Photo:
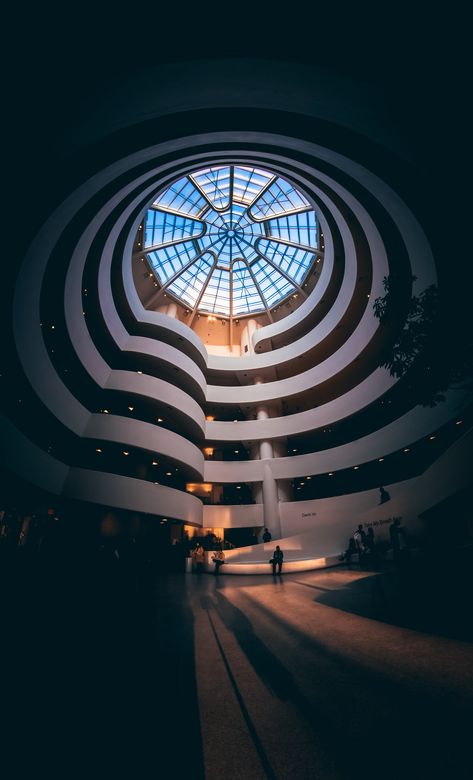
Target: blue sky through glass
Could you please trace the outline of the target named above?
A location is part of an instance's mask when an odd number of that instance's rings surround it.
[[[296,292],[304,293],[301,286],[318,253],[318,225],[315,211],[303,194],[290,183],[276,174],[257,168],[241,165],[222,165],[206,168],[180,178],[159,195],[148,210],[145,224],[144,251],[162,287],[191,308],[226,317],[268,311],[279,301]]]

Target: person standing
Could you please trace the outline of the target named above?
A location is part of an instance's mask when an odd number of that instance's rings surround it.
[[[380,505],[389,501],[391,497],[389,493],[385,488],[381,486],[379,489],[380,493],[380,499],[379,503]]]
[[[193,560],[195,568],[196,573],[202,573],[204,566],[205,558],[205,554],[203,546],[199,543],[198,543],[193,553]]]
[[[401,519],[396,516],[390,526],[389,531],[390,539],[393,552],[393,559],[396,565],[399,565],[402,561],[406,559],[408,551],[408,546],[404,528],[401,525]]]
[[[267,543],[270,542],[272,537],[271,534],[267,528],[264,528],[263,536],[262,537],[263,543]]]
[[[225,555],[222,549],[219,547],[212,557],[212,559],[215,564],[215,570],[214,572],[215,576],[219,576],[220,568],[225,562]]]
[[[281,550],[279,545],[277,545],[274,551],[273,556],[271,560],[272,566],[272,575],[281,574],[283,561],[283,551]]]
[[[366,534],[363,528],[362,524],[359,524],[357,529],[354,534],[354,538],[356,549],[357,554],[358,552],[358,560],[361,566],[363,559],[364,554],[366,550]]]

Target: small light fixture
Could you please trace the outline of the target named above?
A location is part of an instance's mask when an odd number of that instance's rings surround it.
[[[103,409],[102,412],[103,413],[105,414],[109,414],[109,410],[107,409]]]
[[[155,460],[153,460],[152,463],[153,466],[155,466],[159,465],[157,461]]]
[[[166,472],[166,476],[172,476],[172,472],[168,472],[170,471]]]
[[[461,420],[459,420],[454,424],[458,425],[462,424],[463,421]]]
[[[127,407],[129,411],[133,411],[134,410],[134,406],[129,405],[128,407]]]
[[[354,469],[354,470],[358,470],[359,468],[359,466],[355,466]]]
[[[158,423],[162,423],[163,422],[163,418],[158,417],[157,420]]]
[[[436,437],[435,435],[431,435],[429,438],[430,441],[431,439],[431,441],[435,439]]]
[[[96,453],[102,453],[102,449],[98,448],[95,449]]]
[[[410,448],[406,447],[407,448],[404,448],[403,452],[406,453],[410,452]]]
[[[382,462],[384,461],[384,457],[380,457],[378,460],[378,462]]]
[[[328,476],[332,477],[330,476],[333,476],[333,472],[329,472],[328,475]]]
[[[139,371],[138,369],[137,374],[142,375],[143,372],[140,370]]]
[[[122,453],[124,456],[128,456],[130,454],[129,451],[122,451]]]

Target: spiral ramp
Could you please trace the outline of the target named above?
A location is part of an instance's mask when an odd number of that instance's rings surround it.
[[[2,457],[5,471],[55,496],[161,517],[204,528],[272,528],[273,543],[228,551],[228,572],[267,571],[267,560],[276,541],[285,549],[288,568],[313,568],[334,563],[357,523],[376,524],[381,535],[394,515],[416,533],[422,513],[471,485],[471,392],[467,386],[450,386],[442,402],[423,405],[416,389],[420,374],[432,368],[419,360],[399,379],[383,365],[404,330],[412,296],[420,297],[434,284],[441,292],[445,261],[434,228],[418,205],[423,196],[414,185],[415,172],[383,137],[383,128],[355,127],[317,98],[324,86],[306,79],[299,92],[282,91],[257,110],[253,93],[229,95],[217,89],[204,109],[190,90],[176,107],[171,89],[157,94],[152,110],[134,114],[127,128],[114,114],[97,119],[97,138],[87,128],[78,157],[89,165],[72,164],[69,185],[34,235],[17,269],[9,321],[11,340],[3,378]],[[210,350],[181,313],[173,317],[152,307],[138,247],[146,212],[158,193],[181,176],[204,167],[228,164],[260,167],[284,178],[301,190],[316,210],[323,237],[323,260],[314,270],[309,293],[272,322],[261,321],[251,335],[249,351],[237,357]],[[253,503],[207,504],[185,487],[190,484],[247,486]],[[385,294],[384,278],[396,278],[391,321],[376,318],[372,303]],[[246,458],[218,460],[204,453],[221,449],[247,452]],[[379,486],[387,488],[392,501],[378,505]]]

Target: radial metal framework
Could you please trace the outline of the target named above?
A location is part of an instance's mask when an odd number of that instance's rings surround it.
[[[148,210],[145,223],[144,253],[160,284],[162,293],[170,294],[184,303],[190,309],[226,317],[242,316],[265,311],[270,314],[272,307],[290,295],[307,295],[302,285],[316,259],[324,253],[320,248],[318,221],[315,211],[305,196],[289,182],[279,176],[259,168],[242,165],[225,165],[206,168],[180,178],[159,195]]]

